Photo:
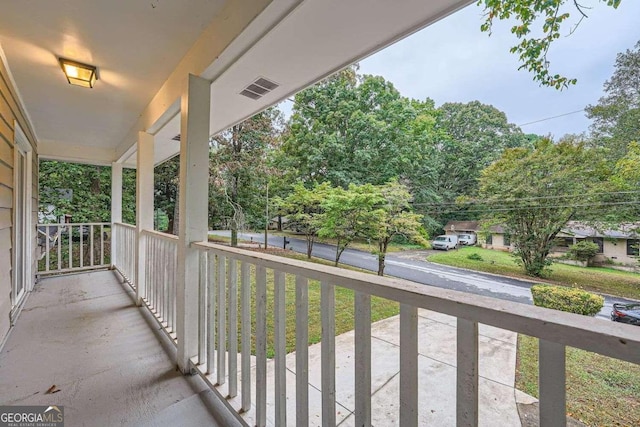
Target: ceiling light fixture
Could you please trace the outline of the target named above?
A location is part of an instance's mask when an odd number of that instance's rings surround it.
[[[91,65],[81,63],[71,60],[63,58],[59,58],[60,65],[69,83],[70,84],[88,88],[92,88],[98,79],[96,67]]]

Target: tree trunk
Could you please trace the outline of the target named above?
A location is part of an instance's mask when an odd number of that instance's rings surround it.
[[[238,215],[237,211],[238,202],[238,193],[239,179],[237,175],[234,175],[231,195],[231,200],[234,211],[233,219],[231,223],[231,247],[237,247],[238,243]]]
[[[312,236],[307,236],[307,258],[310,259],[311,259],[312,252],[314,241],[314,237]]]
[[[338,267],[340,257],[341,255],[340,246],[340,242],[338,241],[336,245],[336,254],[334,266]]]
[[[340,241],[337,242],[336,251],[336,257],[334,266],[336,266],[337,267],[339,263],[339,260],[347,245],[348,245],[348,241],[346,245],[342,246],[340,245]]]
[[[178,235],[179,233],[179,199],[180,195],[179,190],[179,186],[177,186],[176,191],[173,219],[172,227],[170,229],[174,235]]]
[[[231,234],[231,246],[236,247],[238,243],[238,234],[237,225],[235,221],[232,221]]]
[[[382,241],[378,243],[379,248],[378,257],[378,273],[377,271],[378,276],[384,276],[385,263],[386,253],[388,246],[388,242],[386,241]]]
[[[382,276],[384,275],[385,261],[385,254],[381,253],[378,256],[378,270],[377,274],[378,276]]]

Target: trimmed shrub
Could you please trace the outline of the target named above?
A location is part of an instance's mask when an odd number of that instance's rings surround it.
[[[481,255],[477,253],[470,253],[472,254],[468,254],[467,257],[470,260],[483,261],[483,259]]]
[[[574,288],[541,284],[537,284],[531,287],[531,291],[533,299],[535,305],[562,311],[591,316],[595,316],[602,308],[604,304],[604,299],[602,296]]]
[[[573,259],[585,262],[589,262],[592,258],[596,256],[599,250],[599,246],[595,243],[587,240],[583,240],[569,247],[569,253]]]

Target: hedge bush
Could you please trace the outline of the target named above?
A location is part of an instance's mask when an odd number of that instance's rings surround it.
[[[569,246],[569,253],[573,259],[584,262],[588,262],[594,257],[598,254],[599,248],[598,244],[590,241],[583,240],[573,245]]]
[[[483,261],[483,259],[481,255],[475,252],[474,253],[468,254],[467,257],[468,259],[473,260],[479,261]]]
[[[531,292],[535,306],[539,306],[583,315],[594,316],[601,310],[604,304],[604,299],[602,296],[584,291],[579,289],[567,287],[538,284],[531,287]]]

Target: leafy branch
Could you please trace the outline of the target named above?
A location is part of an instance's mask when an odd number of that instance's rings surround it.
[[[561,13],[561,9],[564,4],[570,1],[581,16],[580,21],[569,31],[570,36],[587,16],[584,11],[585,7],[576,0],[478,0],[478,5],[484,6],[485,20],[481,27],[481,31],[491,34],[494,20],[502,20],[515,19],[516,24],[511,27],[511,33],[515,35],[521,42],[510,48],[510,52],[518,55],[521,63],[519,70],[525,69],[533,74],[533,79],[542,85],[561,90],[576,84],[577,79],[558,74],[551,73],[547,57],[551,44],[560,37],[561,27],[570,16],[568,12]],[[542,35],[538,37],[531,36],[532,30],[542,21]],[[622,0],[602,0],[610,7],[617,8]]]

